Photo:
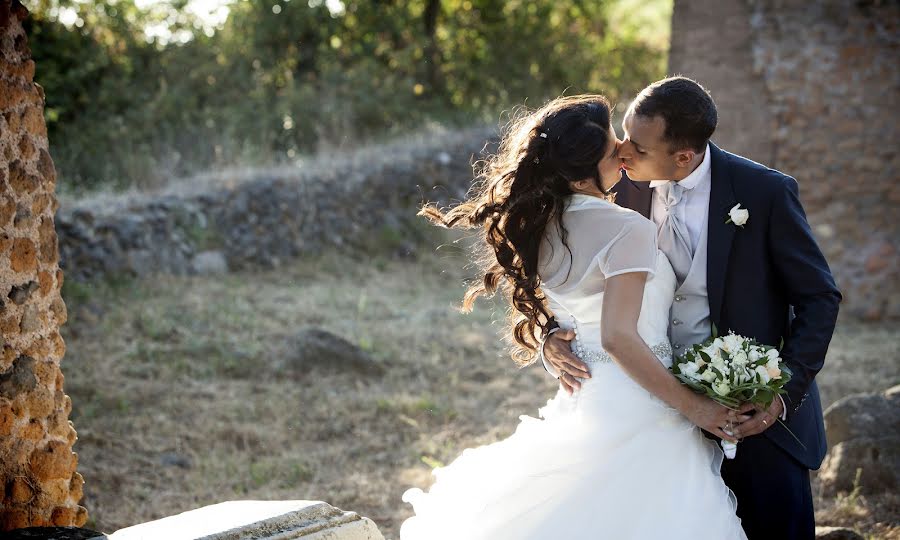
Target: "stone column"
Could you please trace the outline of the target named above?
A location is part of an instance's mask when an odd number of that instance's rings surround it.
[[[70,420],[71,402],[63,390],[64,379],[59,367],[66,347],[58,329],[66,320],[66,309],[60,293],[63,277],[58,265],[58,250],[54,219],[58,204],[54,195],[56,175],[48,150],[48,140],[43,114],[44,90],[32,81],[35,71],[22,22],[29,13],[17,0],[0,0],[0,331],[3,340],[0,355],[0,531],[33,526],[82,526],[87,518],[87,510],[77,504],[82,497],[83,478],[76,472],[77,456],[71,449],[78,436]]]
[[[681,75],[695,79],[708,89],[716,103],[719,115],[719,123],[713,139],[723,148],[771,166],[774,156],[774,143],[771,138],[772,124],[765,83],[759,73],[753,70],[751,8],[746,0],[676,0],[673,7],[672,30],[668,70],[670,75]]]

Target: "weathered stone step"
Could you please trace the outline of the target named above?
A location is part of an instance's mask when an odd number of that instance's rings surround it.
[[[111,540],[229,540],[248,539],[271,540],[383,540],[383,536],[372,521],[355,513],[341,510],[321,501],[294,500],[290,501],[230,501],[204,507],[161,519],[121,529],[107,536]]]

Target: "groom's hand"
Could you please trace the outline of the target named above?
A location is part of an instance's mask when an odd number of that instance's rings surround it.
[[[591,378],[587,365],[572,353],[570,343],[576,336],[572,330],[560,330],[549,336],[544,345],[544,356],[547,362],[560,373],[559,381],[570,395],[582,385],[575,377],[586,378]]]
[[[783,411],[783,402],[779,399],[774,399],[771,405],[767,408],[749,403],[742,405],[738,412],[745,414],[751,411],[757,411],[747,420],[735,425],[734,433],[736,437],[743,438],[759,434],[771,427],[780,418]]]

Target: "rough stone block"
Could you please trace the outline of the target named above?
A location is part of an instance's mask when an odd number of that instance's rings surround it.
[[[0,510],[0,521],[7,530],[22,528],[34,525],[29,520],[29,516],[26,510],[19,508],[10,508],[6,509]]]
[[[16,206],[13,200],[7,197],[3,197],[0,203],[0,227],[5,227],[10,221],[14,215],[16,211]]]
[[[74,470],[77,463],[77,457],[69,448],[65,443],[58,441],[50,441],[45,447],[36,449],[31,455],[29,463],[32,471],[38,479],[42,482],[54,479],[65,478],[70,478]]]
[[[53,218],[45,216],[42,220],[39,228],[40,248],[40,261],[46,264],[56,264],[58,257],[58,240],[54,225]]]
[[[220,251],[206,251],[196,254],[192,261],[192,268],[194,273],[201,275],[210,275],[227,273],[229,269],[225,255]]]
[[[37,137],[45,139],[47,136],[46,126],[42,111],[42,107],[37,106],[33,106],[26,109],[23,120],[26,130],[31,134]],[[35,90],[35,97],[39,96],[39,93]],[[41,102],[34,100],[35,105],[37,105]]]
[[[50,522],[55,526],[70,526],[74,524],[76,516],[76,512],[75,509],[64,507],[57,507],[52,512]]]
[[[314,366],[341,371],[352,370],[362,374],[373,375],[383,374],[384,367],[378,363],[365,351],[341,337],[319,328],[313,327],[299,329],[296,335],[286,340],[284,351],[281,356],[281,368],[293,373],[302,373]]]
[[[824,413],[826,429],[826,437],[829,445],[833,446],[842,442],[862,437],[879,437],[887,433],[900,433],[900,384],[883,393],[863,394],[858,394],[847,396],[833,403]]]
[[[18,504],[28,503],[35,496],[35,491],[30,482],[25,476],[17,476],[12,481],[8,489],[9,495],[12,502]]]
[[[209,506],[150,522],[118,530],[109,536],[110,540],[146,540],[164,538],[171,540],[237,540],[246,538],[278,540],[383,540],[383,536],[372,521],[353,512],[346,512],[319,501],[230,501]]]
[[[51,157],[47,151],[41,148],[37,167],[43,178],[52,184],[55,184],[56,180],[56,171]]]
[[[36,248],[33,242],[27,238],[14,238],[12,244],[12,249],[10,255],[10,265],[13,271],[29,273],[37,271],[37,257]]]
[[[81,500],[83,494],[83,490],[84,480],[81,474],[76,471],[71,478],[69,486],[70,488],[70,495],[74,501]]]
[[[67,311],[66,306],[63,300],[59,295],[50,303],[50,309],[54,316],[56,320],[56,324],[60,326],[66,323],[67,319]]]
[[[0,256],[5,256],[9,249],[11,248],[13,240],[6,232],[0,232]]]
[[[25,396],[25,406],[33,418],[47,418],[52,413],[54,408],[53,395],[51,391],[48,387],[42,385],[37,387]]]
[[[49,272],[45,271],[41,271],[38,275],[38,280],[40,291],[41,296],[45,296],[50,293],[53,289],[53,275]]]
[[[34,144],[31,139],[27,135],[23,135],[19,141],[18,147],[21,158],[29,162],[34,155],[36,151]]]
[[[34,175],[28,173],[23,170],[17,170],[16,174],[12,174],[12,170],[8,181],[11,187],[19,197],[24,197],[33,193],[40,185],[40,178]]]
[[[21,113],[16,111],[8,111],[3,114],[3,117],[5,120],[10,133],[15,133],[19,131],[21,125],[22,117]]]
[[[27,356],[21,356],[16,358],[11,367],[0,374],[0,396],[13,400],[20,396],[32,391],[37,386],[37,379],[34,374],[35,360]]]
[[[18,285],[13,286],[8,295],[8,297],[14,304],[21,305],[27,301],[31,295],[38,287],[37,281],[29,281],[28,282]]]
[[[14,314],[1,320],[0,321],[0,334],[11,337],[17,334],[19,330],[19,323],[22,318]]]
[[[38,419],[34,418],[30,418],[19,430],[17,434],[19,438],[29,441],[36,442],[43,440],[46,434],[46,429],[42,422]]]
[[[16,416],[13,412],[11,406],[7,403],[0,403],[0,436],[5,437],[9,436],[12,432],[16,420]]]
[[[817,540],[864,540],[864,537],[855,531],[854,530],[842,527],[816,527],[815,538]]]
[[[22,334],[25,334],[38,331],[42,328],[41,312],[37,306],[33,304],[30,304],[25,306],[20,324],[20,330]]]
[[[900,435],[886,435],[878,438],[857,438],[839,443],[831,448],[818,474],[823,491],[827,495],[833,495],[839,492],[852,492],[859,471],[859,488],[862,493],[872,494],[896,491],[900,486]]]

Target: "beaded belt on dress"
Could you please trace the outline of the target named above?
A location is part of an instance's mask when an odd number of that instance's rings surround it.
[[[606,363],[615,361],[610,354],[602,350],[585,350],[580,343],[576,343],[574,353],[583,361],[587,363]],[[670,357],[673,352],[671,345],[667,342],[663,342],[650,347],[651,351],[659,358]]]
[[[605,350],[585,350],[581,342],[577,319],[571,315],[571,322],[573,331],[575,335],[572,348],[574,353],[583,361],[587,363],[607,363],[615,361]],[[673,357],[673,350],[669,342],[667,341],[650,346],[651,351],[659,358]]]

